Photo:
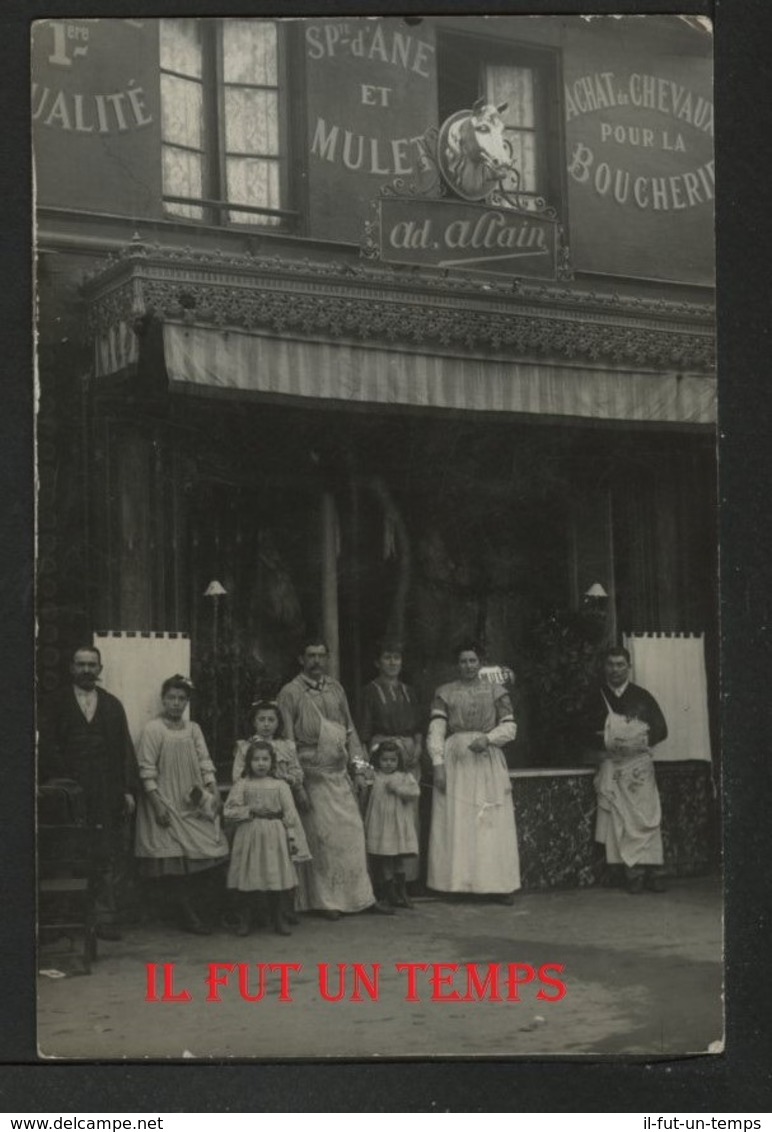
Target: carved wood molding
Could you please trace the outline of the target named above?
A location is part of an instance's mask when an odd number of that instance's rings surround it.
[[[556,285],[478,279],[344,262],[226,254],[152,247],[136,240],[85,286],[91,331],[98,334],[123,321],[133,325],[150,316],[218,327],[307,336],[324,340],[343,340],[465,352],[571,358],[710,373],[714,366],[714,313],[711,305],[641,297]]]

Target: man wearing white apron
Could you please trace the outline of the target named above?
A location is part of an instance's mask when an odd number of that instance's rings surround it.
[[[393,915],[393,909],[375,899],[368,872],[364,828],[353,782],[365,763],[343,686],[326,675],[328,651],[325,641],[310,637],[305,643],[299,658],[301,673],[279,691],[277,699],[287,738],[295,743],[310,806],[301,816],[312,858],[311,862],[299,868],[298,908],[318,912],[330,919],[338,919],[342,913],[355,913],[367,909]]]
[[[600,752],[600,763],[595,782],[598,804],[595,839],[605,845],[607,863],[624,865],[628,891],[632,894],[641,893],[645,887],[656,892],[664,891],[660,801],[651,750],[667,737],[667,725],[659,705],[650,693],[630,681],[630,654],[625,648],[608,649],[604,657],[604,680],[589,701],[585,717],[586,738],[594,750]]]

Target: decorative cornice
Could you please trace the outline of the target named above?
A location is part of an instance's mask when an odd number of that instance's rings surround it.
[[[150,247],[137,238],[85,286],[92,328],[97,334],[122,321],[131,324],[149,315],[217,327],[360,341],[526,356],[554,356],[710,373],[714,364],[714,314],[712,306],[659,298],[653,299],[555,284],[495,280],[342,261],[319,261]]]

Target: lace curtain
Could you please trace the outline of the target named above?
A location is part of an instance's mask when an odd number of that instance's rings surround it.
[[[520,175],[520,190],[530,193],[537,191],[537,161],[534,86],[534,71],[529,68],[497,65],[487,65],[485,71],[487,101],[497,106],[506,103],[506,108],[501,114],[507,128],[505,136],[512,147],[512,157]]]
[[[220,22],[181,18],[161,20],[160,41],[163,157],[163,185],[164,195],[222,199],[255,207],[277,208],[281,207],[281,157],[277,27],[274,21],[258,19],[230,19]],[[222,62],[222,87],[218,93],[205,64],[204,36],[217,33]],[[277,225],[281,218],[231,210],[228,220],[241,224]],[[167,201],[167,212],[191,219],[204,219],[203,207]],[[219,141],[223,143],[222,185],[213,188],[210,155]],[[206,136],[204,123],[212,119],[209,110],[216,105],[218,113],[217,138]]]

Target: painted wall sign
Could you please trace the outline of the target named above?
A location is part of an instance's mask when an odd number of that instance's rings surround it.
[[[572,256],[576,269],[709,284],[714,279],[713,212],[715,191],[714,122],[709,59],[673,53],[664,61],[625,53],[624,61],[605,54],[594,57],[585,50],[567,51],[564,88]]]
[[[438,267],[442,269],[500,273],[515,276],[555,279],[557,274],[558,222],[538,215],[450,200],[387,197],[378,202],[380,238],[380,258],[388,262]]]
[[[431,31],[424,26],[410,27],[400,18],[354,19],[308,21],[304,33],[307,82],[309,210],[312,229],[317,236],[358,242],[370,200],[385,182],[412,174],[420,159],[419,143],[427,122],[436,120],[435,48]]]
[[[32,35],[32,93],[31,100],[38,203],[131,214],[160,212],[161,175],[157,37],[154,20],[61,19],[36,21]]]

